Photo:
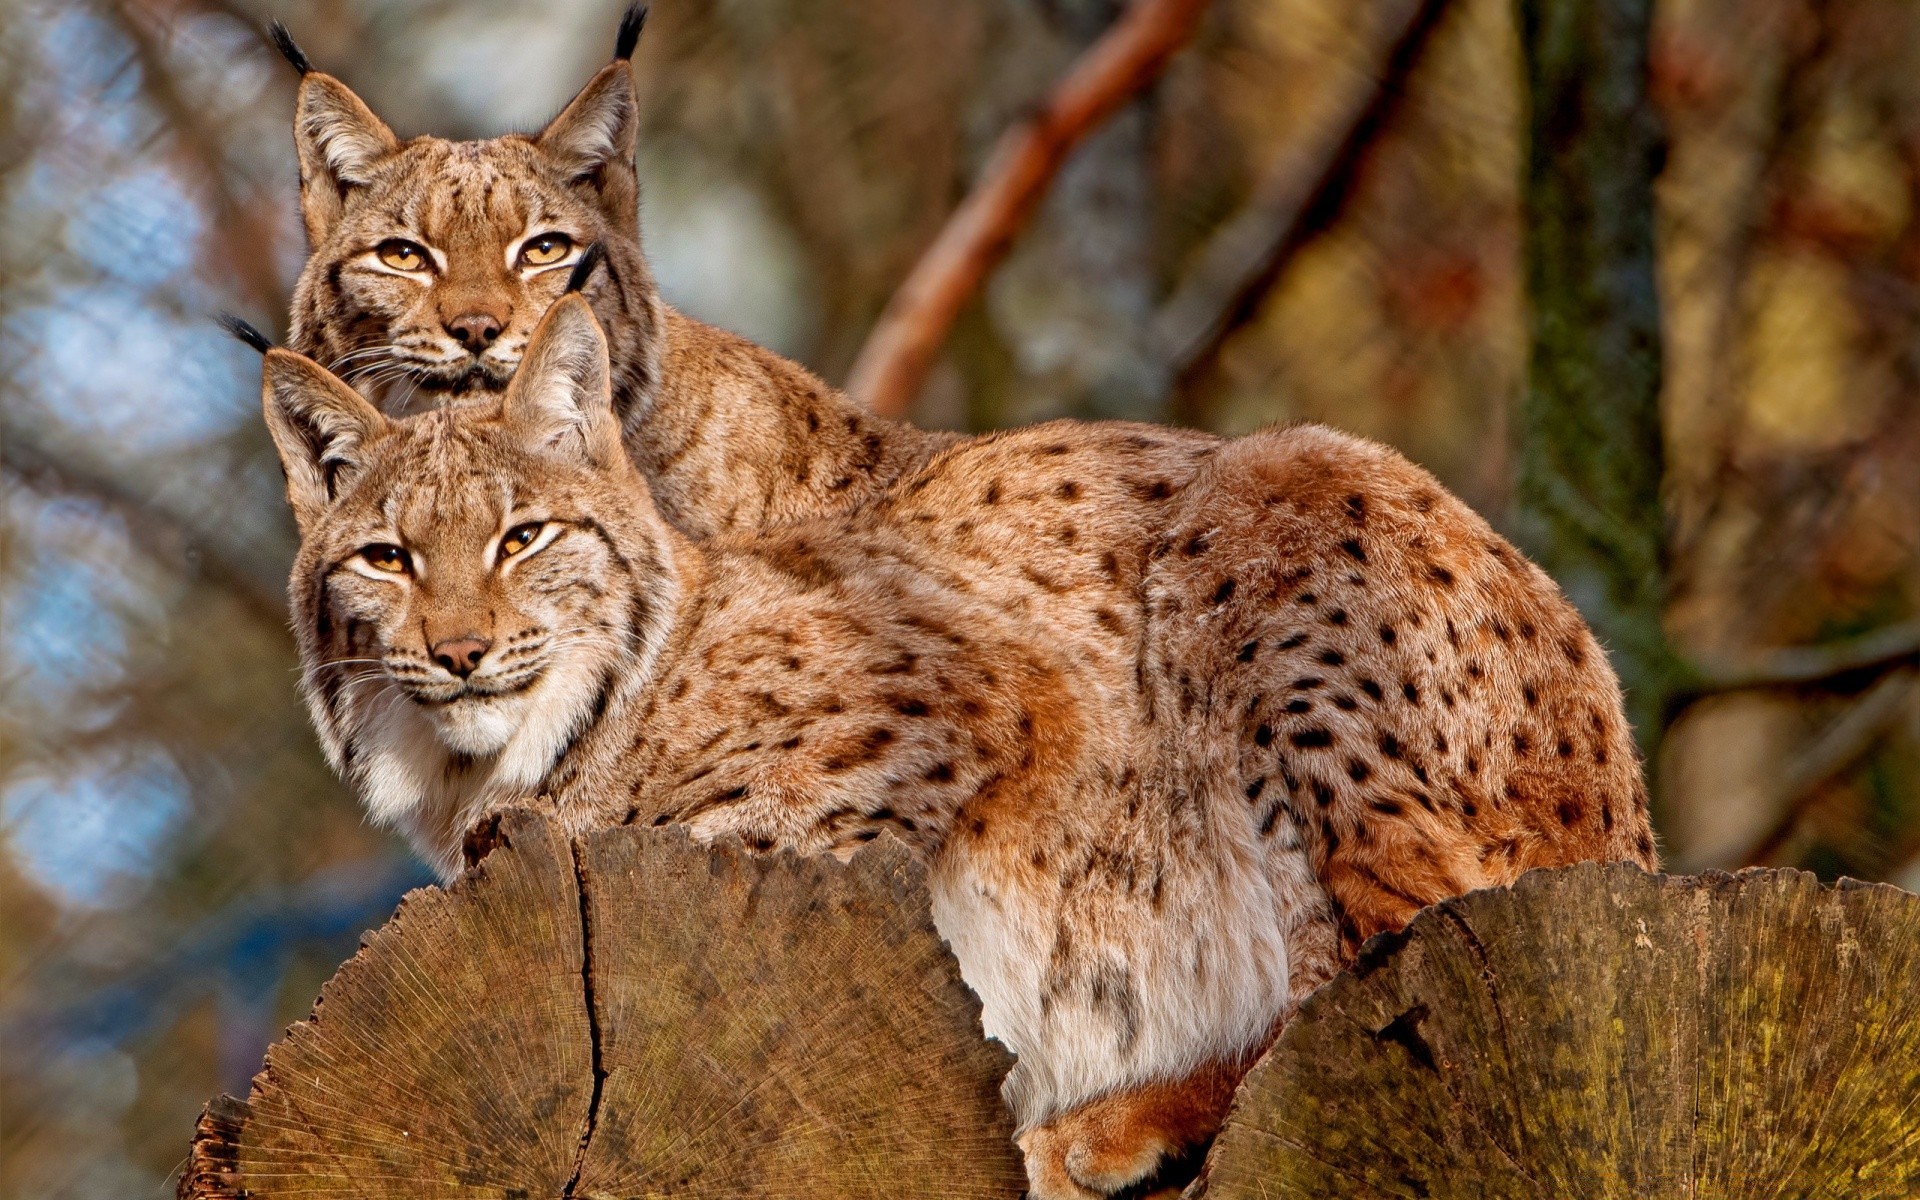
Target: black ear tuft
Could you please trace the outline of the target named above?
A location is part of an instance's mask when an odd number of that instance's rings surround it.
[[[255,327],[235,314],[225,312],[216,315],[215,320],[229,334],[263,355],[276,347],[273,341]]]
[[[618,61],[630,61],[648,16],[648,4],[635,0],[624,12],[618,29],[614,59]]]
[[[574,293],[582,290],[589,281],[594,272],[604,259],[605,253],[602,243],[597,241],[589,244],[572,269],[565,288],[565,293]]]
[[[294,40],[290,32],[282,21],[276,18],[270,21],[268,27],[269,37],[277,49],[303,77],[314,70],[310,61]]]

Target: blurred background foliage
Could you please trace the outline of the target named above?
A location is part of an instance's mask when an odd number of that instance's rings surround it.
[[[302,251],[289,132],[294,77],[258,33],[276,15],[401,132],[477,136],[539,125],[606,58],[619,3],[509,0],[8,0],[0,5],[0,1037],[0,1196],[160,1197],[206,1097],[244,1088],[266,1042],[309,1006],[320,982],[423,873],[392,839],[368,829],[321,762],[298,701],[282,588],[294,541],[257,408],[257,360],[207,321],[220,308],[278,330]],[[1908,0],[1659,0],[1650,47],[1650,87],[1669,139],[1658,188],[1669,639],[1695,675],[1651,736],[1665,856],[1681,870],[1769,862],[1920,886],[1920,703],[1915,686],[1920,553],[1920,10]],[[1321,0],[1219,0],[1164,79],[1084,144],[956,329],[913,414],[924,425],[977,429],[1067,415],[1176,419],[1232,434],[1294,418],[1326,421],[1398,445],[1504,527],[1512,527],[1515,416],[1527,375],[1521,184],[1527,108],[1511,0],[1445,0],[1415,54],[1393,57],[1383,5]],[[661,0],[635,63],[646,117],[639,158],[648,249],[670,301],[843,379],[877,313],[977,173],[991,144],[1114,18],[1116,0]],[[1350,171],[1247,299],[1194,352],[1170,357],[1155,324],[1215,235],[1363,107],[1379,115]]]

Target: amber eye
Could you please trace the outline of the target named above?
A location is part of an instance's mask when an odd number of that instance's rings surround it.
[[[533,238],[524,244],[520,256],[523,266],[542,266],[554,264],[564,259],[573,248],[573,242],[568,236],[558,233],[546,233]]]
[[[410,571],[410,558],[406,551],[400,547],[390,544],[374,544],[363,548],[360,552],[362,559],[377,570],[397,574],[404,574]]]
[[[532,544],[544,527],[545,522],[529,522],[509,530],[502,540],[500,546],[500,557],[504,559],[519,554]]]
[[[376,249],[376,255],[384,264],[396,270],[407,271],[419,271],[427,268],[429,257],[423,247],[402,239],[390,239],[381,243]]]

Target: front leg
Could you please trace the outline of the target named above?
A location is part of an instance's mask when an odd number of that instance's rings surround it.
[[[739,782],[726,779],[702,790],[696,799],[668,808],[662,819],[686,826],[697,842],[708,843],[735,836],[757,854],[789,849],[802,854],[831,854],[843,861],[885,832],[891,832],[916,853],[925,856],[936,846],[943,822],[939,814],[923,807],[889,802],[877,787],[869,790],[845,787],[806,793],[757,781]]]
[[[1338,938],[1330,907],[1316,889],[1278,886],[1269,895],[1287,899],[1270,907],[1284,945],[1285,981],[1269,976],[1285,999],[1265,1033],[1242,1051],[1221,1053],[1185,1075],[1120,1086],[1068,1104],[1023,1131],[1018,1140],[1025,1157],[1033,1200],[1085,1200],[1122,1195],[1132,1198],[1172,1196],[1197,1173],[1208,1146],[1225,1119],[1240,1080],[1268,1049],[1302,1000],[1338,970]],[[1190,972],[1176,986],[1172,973],[1160,976],[1164,986],[1175,986],[1180,999],[1163,1011],[1185,1013],[1188,1026],[1220,997],[1194,992],[1197,981]],[[1187,915],[1194,920],[1208,912],[1224,928],[1249,928],[1228,916],[1235,903],[1262,891],[1256,886],[1217,896]],[[1260,938],[1216,940],[1215,946],[1258,946]],[[1152,945],[1143,928],[1132,940],[1136,950]],[[1243,965],[1240,979],[1254,978],[1250,962]]]

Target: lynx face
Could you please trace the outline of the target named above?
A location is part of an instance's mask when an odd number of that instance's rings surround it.
[[[463,142],[423,136],[402,143],[345,84],[310,69],[303,78],[295,124],[303,213],[312,250],[295,290],[290,343],[395,414],[473,395],[501,393],[524,356],[530,335],[589,243],[602,242],[609,260],[589,291],[613,349],[616,391],[643,399],[655,373],[658,306],[638,240],[637,183],[632,161],[637,108],[627,62],[606,66],[542,133]]]
[[[533,144],[507,138],[474,150],[436,139],[420,139],[382,164],[369,183],[350,192],[323,250],[330,264],[323,287],[354,341],[339,348],[338,360],[346,377],[377,389],[408,381],[424,392],[499,391],[517,368],[537,319],[559,295],[583,248],[601,234],[602,216],[571,186],[571,180]],[[440,186],[421,190],[417,180],[435,178]]]
[[[605,248],[605,267],[592,272],[583,289],[608,340],[614,403],[631,457],[647,476],[658,508],[680,531],[699,539],[859,508],[917,469],[953,438],[877,418],[799,366],[745,340],[673,311],[661,298],[647,267],[639,230],[638,183],[632,156],[639,120],[630,62],[645,10],[638,3],[623,18],[613,60],[538,134],[459,142],[423,136],[403,143],[347,86],[315,68],[282,31],[275,39],[302,76],[294,126],[309,254],[295,287],[288,346],[336,372],[386,411],[398,414],[476,398],[495,400],[522,354],[527,332],[590,242]]]
[[[597,581],[615,569],[610,547],[593,533],[594,481],[582,471],[557,470],[526,450],[506,424],[457,424],[441,416],[382,441],[362,480],[314,534],[322,561],[315,617],[344,632],[323,651],[377,659],[393,689],[422,712],[449,750],[472,756],[497,753],[521,725],[530,706],[550,702],[553,690],[575,693],[611,668],[608,650],[575,632],[593,625]],[[516,488],[497,479],[538,480],[538,487]]]
[[[469,405],[392,421],[307,359],[276,350],[266,364],[265,402],[303,538],[291,586],[307,699],[334,765],[357,785],[372,814],[416,832],[419,819],[450,820],[490,786],[529,786],[542,778],[601,707],[615,682],[645,672],[675,592],[668,546],[640,479],[623,455],[608,393],[605,345],[583,300],[568,298],[533,332],[525,366],[490,415]]]

